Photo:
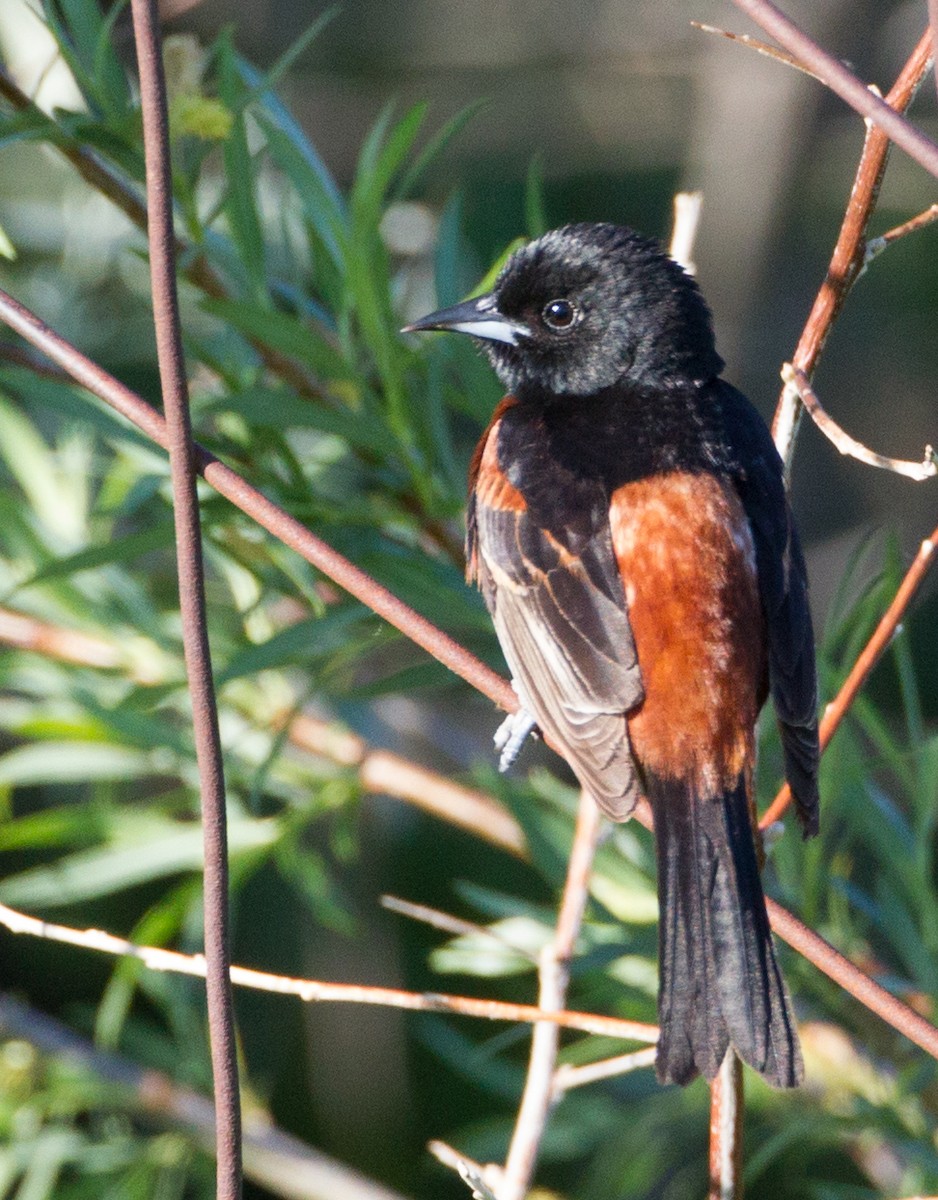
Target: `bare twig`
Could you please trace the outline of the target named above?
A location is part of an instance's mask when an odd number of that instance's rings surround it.
[[[717,1076],[711,1085],[711,1102],[708,1200],[738,1200],[742,1196],[743,1090],[742,1064],[732,1047],[730,1046]]]
[[[864,266],[867,265],[894,242],[912,233],[924,228],[938,220],[938,202],[930,206],[920,213],[883,234],[867,241],[864,256]]]
[[[241,1114],[230,973],[227,826],[223,764],[207,628],[200,518],[175,274],[175,247],[167,101],[155,0],[131,0],[141,97],[149,216],[148,232],[154,319],[170,461],[184,651],[193,713],[193,725],[202,810],[204,856],[204,930],[208,1016],[216,1111],[216,1195],[219,1200],[237,1200],[242,1191]]]
[[[698,191],[676,193],[673,202],[673,220],[672,233],[668,252],[670,257],[680,264],[689,275],[696,275],[696,265],[693,255],[703,203],[703,193]]]
[[[537,957],[527,950],[514,944],[495,929],[459,918],[443,911],[388,895],[384,895],[379,899],[383,908],[447,933],[462,937],[485,938],[506,948],[514,954],[526,959],[533,964],[537,963]]]
[[[559,911],[555,937],[542,953],[540,962],[538,1008],[549,1012],[563,1009],[569,980],[569,963],[573,955],[587,901],[589,881],[601,825],[599,809],[591,797],[582,792],[564,890]],[[525,1085],[502,1178],[498,1190],[498,1200],[522,1200],[529,1188],[548,1117],[557,1096],[553,1084],[559,1040],[558,1026],[540,1025],[534,1029]]]
[[[775,901],[767,898],[766,903],[771,925],[778,935],[868,1008],[933,1057],[938,1059],[938,1029],[876,982]]]
[[[735,4],[833,91],[859,113],[870,120],[931,174],[938,178],[938,146],[852,73],[839,61],[823,49],[768,0],[732,0]]]
[[[546,1011],[535,1006],[435,993],[413,993],[397,989],[299,979],[233,966],[229,975],[233,984],[255,990],[294,996],[305,1002],[335,1002],[371,1005],[416,1011],[453,1014],[491,1020],[533,1023],[547,1023],[584,1032],[642,1042],[654,1042],[657,1038],[657,1026],[594,1014],[569,1011]],[[186,955],[159,947],[141,946],[98,930],[82,930],[47,922],[0,904],[0,924],[15,934],[24,934],[116,956],[130,957],[142,962],[149,969],[205,979],[205,958],[201,955]]]
[[[798,398],[816,425],[841,454],[853,457],[866,464],[902,475],[919,482],[932,478],[938,473],[938,463],[933,449],[930,445],[926,447],[923,462],[900,460],[882,455],[868,448],[845,432],[824,409],[816,395],[806,374],[788,362],[781,369],[781,375],[787,386],[793,388]]]
[[[810,378],[817,367],[829,334],[854,283],[863,269],[865,261],[866,233],[879,193],[890,145],[888,137],[875,125],[868,125],[848,204],[826,276],[815,299],[792,358],[793,364]],[[909,107],[931,64],[931,40],[927,29],[910,56],[885,99],[887,104],[900,113]],[[773,432],[780,455],[788,468],[791,463],[801,410],[797,397],[788,389],[783,389],[773,423]]]
[[[691,26],[705,33],[718,36],[751,49],[764,56],[769,57],[785,65],[793,68],[823,83],[821,77],[792,55],[777,47],[745,34],[740,34],[694,20],[691,20]]]
[[[553,1082],[554,1097],[558,1098],[569,1090],[605,1079],[613,1078],[640,1069],[654,1066],[657,1051],[655,1046],[583,1065],[561,1064],[555,1072]]]
[[[890,604],[863,650],[858,657],[834,700],[828,705],[820,724],[819,736],[822,751],[826,748],[869,675],[894,636],[915,595],[935,561],[935,552],[938,545],[938,526],[928,538],[924,540]],[[760,827],[764,829],[781,818],[792,799],[790,789],[786,782],[760,820]]]
[[[498,1179],[498,1169],[491,1164],[483,1165],[467,1158],[441,1140],[432,1140],[428,1145],[428,1150],[442,1164],[456,1171],[472,1192],[473,1200],[497,1200],[494,1188]]]
[[[132,1105],[151,1120],[192,1131],[209,1153],[214,1149],[215,1108],[210,1099],[176,1083],[170,1076],[151,1068],[143,1069],[125,1058],[101,1050],[49,1016],[31,1009],[10,997],[0,994],[0,1035],[29,1042],[43,1054],[64,1057],[74,1067],[79,1064],[97,1077],[128,1091]],[[265,1190],[289,1200],[404,1200],[399,1194],[305,1144],[271,1124],[268,1115],[255,1111],[246,1113],[244,1130],[245,1174]]]

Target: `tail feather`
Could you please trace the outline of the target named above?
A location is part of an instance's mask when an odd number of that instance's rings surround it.
[[[693,795],[685,785],[649,779],[648,792],[655,815],[660,909],[659,938],[659,1021],[661,1030],[656,1061],[661,1082],[685,1084],[699,1073],[711,1081],[717,1073],[729,1046],[774,1087],[793,1087],[802,1081],[803,1067],[793,1015],[772,942],[751,829],[744,781],[721,797],[703,800]]]

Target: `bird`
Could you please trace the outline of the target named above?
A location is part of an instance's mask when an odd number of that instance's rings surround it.
[[[456,331],[478,340],[505,390],[470,462],[466,544],[467,578],[481,588],[521,706],[498,733],[503,769],[512,763],[529,731],[539,729],[564,756],[580,783],[610,819],[626,820],[644,793],[654,815],[659,905],[658,1080],[665,1085],[715,1078],[729,1048],[775,1088],[797,1087],[805,1074],[795,1019],[773,944],[761,881],[753,795],[757,718],[770,692],[779,724],[785,770],[805,838],[818,833],[818,744],[816,663],[805,565],[777,449],[763,420],[746,397],[723,378],[709,309],[696,282],[654,240],[615,223],[577,223],[547,232],[511,254],[490,292],[425,316],[402,332]]]

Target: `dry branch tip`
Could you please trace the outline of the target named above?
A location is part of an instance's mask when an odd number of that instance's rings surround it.
[[[737,33],[691,19],[691,26],[704,33],[715,35],[753,50],[761,55],[772,58],[779,62],[813,78],[819,82],[824,82],[817,74],[792,55],[778,47],[749,35]]]
[[[816,425],[841,454],[852,457],[868,465],[893,472],[917,482],[922,482],[938,475],[938,460],[931,445],[927,445],[922,462],[901,460],[880,454],[867,447],[848,434],[825,410],[817,397],[805,372],[790,363],[784,363],[780,373],[787,389],[792,389]]]

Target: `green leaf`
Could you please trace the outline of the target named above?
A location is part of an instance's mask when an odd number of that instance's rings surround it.
[[[326,341],[322,334],[308,327],[299,317],[269,308],[265,303],[240,300],[206,298],[201,301],[201,308],[229,323],[250,339],[310,366],[327,380],[353,380],[353,372],[342,356]]]
[[[466,257],[464,243],[461,233],[463,216],[463,200],[461,191],[456,191],[447,202],[440,217],[434,256],[434,282],[438,305],[445,306],[455,304],[469,285],[469,281],[463,282],[464,261]]]
[[[58,467],[54,451],[48,446],[27,416],[7,401],[0,398],[0,454],[25,494],[29,503],[43,522],[55,528],[61,515],[62,498],[58,480]]]
[[[248,146],[244,116],[238,110],[243,85],[236,67],[235,54],[230,32],[226,32],[219,40],[219,92],[225,105],[235,116],[229,133],[223,144],[223,157],[225,168],[225,209],[234,243],[238,250],[240,261],[253,285],[255,296],[259,297],[266,292],[265,243],[255,195],[256,168]]]
[[[116,824],[111,844],[102,848],[77,852],[62,858],[52,865],[33,868],[11,876],[0,882],[0,901],[14,907],[39,908],[75,903],[115,893],[143,883],[181,873],[201,870],[203,863],[202,829],[198,823],[174,827],[168,822],[132,814]],[[259,820],[235,818],[228,821],[228,844],[232,857],[267,849],[276,843],[280,829],[279,823],[270,819]]]
[[[15,260],[17,256],[16,248],[0,224],[0,256],[9,260]]]
[[[126,5],[122,3],[115,4],[106,17],[95,0],[47,0],[44,6],[45,16],[86,99],[99,109],[108,121],[117,121],[125,118],[130,108],[130,93],[124,69],[115,52],[112,36],[113,26]]]
[[[244,59],[237,57],[236,64],[243,78],[250,86],[253,94],[250,99],[260,98],[270,107],[276,106],[289,116],[292,122],[292,117],[276,98],[274,91],[277,85],[318,36],[340,12],[340,5],[333,5],[321,13],[289,46],[267,71],[262,73]]]
[[[348,643],[353,637],[353,626],[370,621],[367,612],[359,604],[350,603],[319,618],[301,621],[283,630],[259,645],[251,645],[235,654],[218,676],[219,686],[233,679],[266,670],[316,661],[328,656]]]
[[[169,514],[164,512],[163,521],[151,528],[106,541],[102,545],[94,546],[48,563],[38,569],[22,586],[28,586],[58,578],[70,577],[83,571],[96,569],[105,564],[131,565],[143,555],[172,546],[174,541],[174,533]]]
[[[132,780],[155,774],[153,756],[147,752],[119,745],[77,741],[73,742],[44,742],[18,747],[0,756],[0,786],[33,786],[41,784],[64,783],[72,784],[109,780]]]
[[[42,810],[0,823],[0,850],[9,851],[28,849],[36,850],[67,846],[84,845],[100,839],[106,835],[107,821],[97,810],[85,805]]]
[[[380,460],[387,454],[390,435],[379,416],[365,416],[339,408],[326,407],[323,403],[297,396],[293,391],[259,387],[211,398],[204,406],[204,411],[213,412],[231,411],[241,413],[253,425],[280,429],[307,428],[338,436],[351,446],[368,452]]]
[[[311,226],[330,256],[334,265],[340,269],[344,262],[343,245],[347,236],[347,217],[344,201],[332,177],[317,153],[293,121],[274,121],[263,111],[257,114],[257,120],[264,130],[270,158],[293,184],[294,192]]]
[[[539,954],[551,939],[552,929],[546,924],[525,916],[515,916],[495,923],[489,929],[459,936],[433,951],[430,956],[431,967],[442,973],[456,973],[492,978],[531,973],[535,970]]]
[[[426,102],[413,106],[392,129],[385,140],[385,135],[393,110],[391,106],[386,107],[369,133],[360,154],[351,196],[351,209],[354,222],[360,232],[377,229],[385,196],[394,177],[401,168],[417,137],[424,121],[428,107]]]
[[[410,195],[427,169],[446,147],[476,115],[489,106],[490,100],[480,99],[466,106],[452,117],[429,141],[411,165],[407,169],[394,189],[393,199],[403,199]]]

